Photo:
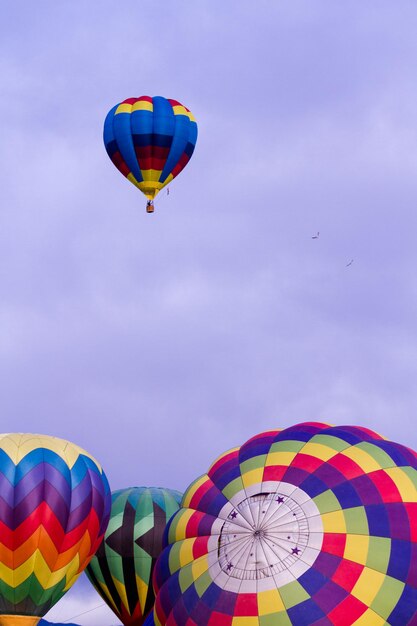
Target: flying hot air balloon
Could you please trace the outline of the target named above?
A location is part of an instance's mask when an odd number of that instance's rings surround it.
[[[138,98],[129,98],[113,107],[107,115],[104,126],[104,143],[110,159],[123,175],[147,197],[147,212],[154,212],[154,199],[161,189],[170,183],[186,166],[193,153],[197,138],[197,125],[194,117],[190,111],[178,101],[161,97],[142,96]]]
[[[81,448],[67,441],[49,436],[26,434],[2,434],[0,438],[0,626],[35,626],[43,615],[62,597],[83,570],[99,546],[108,522],[111,502],[110,492],[106,476],[97,461]]]
[[[406,447],[386,440],[365,428],[350,426],[331,426],[319,423],[303,423],[286,429],[262,433],[217,459],[207,473],[193,483],[185,493],[181,509],[173,516],[167,528],[167,546],[157,561],[154,578],[156,596],[154,616],[156,625],[257,626],[415,626],[417,622],[417,454]]]
[[[110,521],[103,542],[87,568],[86,573],[98,592],[125,626],[154,626],[153,615],[154,595],[152,585],[152,576],[155,563],[162,549],[163,536],[167,523],[173,514],[178,511],[182,496],[179,492],[162,488],[134,487],[113,492]]]

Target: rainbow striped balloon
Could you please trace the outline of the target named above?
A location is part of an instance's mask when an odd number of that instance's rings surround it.
[[[108,523],[111,503],[110,490],[105,474],[95,459],[79,447],[67,441],[48,436],[28,434],[2,434],[0,438],[0,626],[35,626],[43,615],[58,601],[75,581],[90,560],[100,544]]]

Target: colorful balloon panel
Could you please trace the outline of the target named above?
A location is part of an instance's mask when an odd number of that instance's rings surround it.
[[[86,570],[89,578],[102,597],[125,625],[140,626],[153,608],[154,596],[151,580],[155,563],[163,547],[163,537],[167,523],[174,513],[178,511],[182,496],[179,492],[162,488],[136,487],[117,491],[112,494],[112,504],[110,521],[102,544]],[[152,624],[151,615],[145,623]]]
[[[145,621],[143,625],[144,626],[155,626],[154,616],[152,611],[148,616]]]
[[[0,611],[2,623],[30,623],[29,616],[42,616],[61,598],[85,567],[101,542],[109,517],[111,500],[109,486],[103,470],[94,458],[76,445],[54,437],[26,434],[0,434]],[[20,616],[7,621],[6,615]]]
[[[113,107],[107,115],[104,126],[104,142],[108,155],[113,163],[125,177],[145,194],[148,199],[153,200],[159,191],[173,180],[184,168],[192,156],[197,139],[197,125],[191,111],[175,100],[159,97],[142,96],[138,98],[130,98]]]
[[[363,626],[415,626],[417,622],[417,454],[411,450],[361,427],[305,423],[282,430],[262,433],[216,460],[206,474],[194,482],[185,493],[181,509],[174,515],[167,528],[167,545],[157,562],[154,577],[156,595],[155,622],[157,626],[348,626],[355,624]]]

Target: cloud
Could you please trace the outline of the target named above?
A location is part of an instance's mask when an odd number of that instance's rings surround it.
[[[94,453],[103,464],[114,487],[148,483],[183,488],[221,452],[262,429],[307,419],[358,422],[407,441],[415,403],[413,350],[416,304],[415,255],[416,143],[414,65],[416,42],[411,26],[415,8],[406,2],[401,14],[384,1],[377,15],[358,1],[345,8],[330,2],[262,4],[256,12],[248,1],[231,8],[219,2],[161,4],[132,2],[116,13],[108,1],[86,7],[42,1],[33,12],[8,7],[2,26],[2,143],[0,147],[2,210],[0,217],[0,391],[4,430],[44,430],[73,440]],[[186,102],[199,118],[200,134],[194,158],[167,195],[159,198],[155,216],[144,215],[144,198],[112,167],[101,144],[102,121],[109,107],[125,96],[162,92]],[[310,240],[319,229],[320,240]]]

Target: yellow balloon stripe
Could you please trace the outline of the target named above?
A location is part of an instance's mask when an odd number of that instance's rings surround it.
[[[41,551],[38,549],[20,566],[14,569],[10,568],[3,564],[0,571],[0,578],[9,586],[15,588],[25,582],[34,572],[40,584],[44,589],[51,588],[61,581],[64,580],[68,581],[73,579],[79,573],[80,561],[78,553],[75,555],[69,564],[54,571],[50,569]]]
[[[347,457],[354,461],[364,472],[366,474],[376,471],[381,469],[381,465],[377,461],[376,459],[366,452],[358,447],[352,446],[341,453],[342,455]]]
[[[100,581],[100,588],[101,592],[105,595],[107,601],[112,609],[116,614],[118,613],[118,609],[115,603],[114,602],[110,592],[106,584],[102,581]]]
[[[386,579],[386,575],[373,569],[365,567],[352,590],[352,595],[368,606],[371,606],[376,596]]]
[[[0,434],[0,447],[10,458],[13,462],[16,465],[30,453],[39,448],[54,452],[64,460],[68,465],[71,470],[74,465],[81,454],[82,455],[92,460],[101,472],[101,467],[93,457],[80,447],[59,438],[33,434]]]
[[[266,615],[280,611],[284,611],[285,607],[282,599],[278,589],[271,589],[259,594],[258,603],[259,615],[262,616]]]
[[[127,175],[127,179],[133,184],[137,187],[140,188],[140,184],[132,173],[131,172]]]
[[[190,120],[196,122],[195,118],[191,112],[187,110],[184,106],[180,105],[174,105],[173,107],[173,111],[175,115],[183,115],[187,116]]]
[[[415,485],[409,476],[399,466],[394,468],[389,468],[385,469],[386,474],[388,474],[395,484],[396,487],[400,493],[401,497],[404,502],[417,502],[417,490]],[[414,469],[410,471],[417,475]]]
[[[355,626],[386,626],[387,623],[386,620],[376,613],[369,607],[355,622]]]
[[[192,483],[188,489],[185,493],[183,499],[183,507],[186,508],[190,506],[191,501],[197,490],[209,480],[210,480],[206,474],[205,474]]]
[[[154,180],[145,180],[142,182],[138,183],[138,187],[149,199],[153,199],[159,192],[167,183],[161,183]]]
[[[150,182],[161,185],[161,183],[158,183],[160,177],[162,172],[162,170],[149,169],[147,170],[143,169],[145,170],[142,170],[142,174],[144,182]]]
[[[115,112],[115,116],[116,115],[120,113],[131,113],[132,109],[132,105],[128,103],[123,103],[119,105]]]
[[[171,526],[170,529],[175,528],[175,537],[182,539],[186,537],[188,523],[195,512],[191,509],[186,508],[181,510],[181,514],[178,515],[175,520],[175,527]]]
[[[136,575],[136,586],[138,593],[140,606],[143,607],[146,605],[146,601],[148,594],[149,587],[141,578]]]
[[[122,602],[125,607],[128,607],[128,602],[126,593],[126,589],[124,583],[119,581],[118,579],[113,576],[112,577],[113,581],[116,588],[119,596]]]
[[[153,103],[146,101],[141,100],[134,103],[131,110],[132,112],[144,110],[142,111],[148,111],[153,112]],[[116,109],[116,113],[118,112]]]

